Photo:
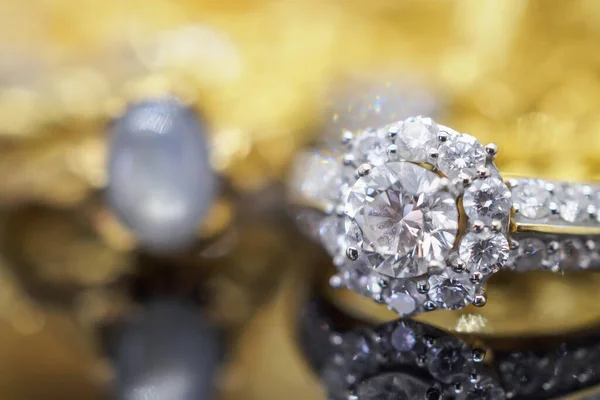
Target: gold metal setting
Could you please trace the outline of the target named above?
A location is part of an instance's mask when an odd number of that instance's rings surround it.
[[[545,234],[568,235],[593,236],[600,235],[600,226],[587,226],[581,225],[577,226],[559,225],[540,224],[530,223],[519,223],[511,221],[509,229],[511,233],[540,233]]]

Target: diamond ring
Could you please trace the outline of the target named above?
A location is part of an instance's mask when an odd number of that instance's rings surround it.
[[[519,271],[542,269],[554,271],[591,269],[600,266],[600,185],[572,183],[503,176],[493,163],[499,149],[493,144],[484,146],[473,136],[459,132],[423,117],[413,117],[378,128],[343,133],[340,145],[334,148],[316,150],[299,155],[295,163],[289,189],[291,202],[299,208],[298,218],[307,220],[313,233],[332,256],[339,273],[329,280],[333,286],[347,287],[386,305],[403,316],[438,309],[457,310],[469,304],[484,306],[487,300],[483,285],[495,273],[504,269]]]

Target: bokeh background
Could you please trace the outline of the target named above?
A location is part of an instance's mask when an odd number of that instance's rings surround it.
[[[105,349],[104,327],[135,313],[144,297],[167,293],[195,301],[211,324],[227,333],[226,354],[216,382],[221,398],[270,400],[320,398],[320,389],[295,348],[293,333],[294,305],[300,296],[297,277],[317,262],[285,217],[281,186],[294,153],[321,135],[335,135],[358,111],[377,116],[417,100],[431,106],[444,124],[500,145],[499,167],[504,171],[559,179],[592,180],[600,176],[600,2],[593,0],[400,0],[396,1],[226,0],[222,1],[62,0],[0,0],[0,398],[8,400],[40,399],[110,399],[116,370]],[[140,253],[135,238],[106,206],[102,192],[106,185],[107,127],[131,102],[167,93],[175,95],[197,110],[209,128],[213,167],[223,178],[222,190],[199,234],[198,245],[187,253],[156,259]],[[577,287],[560,284],[560,289],[574,293]],[[600,281],[595,277],[585,280],[595,288]]]

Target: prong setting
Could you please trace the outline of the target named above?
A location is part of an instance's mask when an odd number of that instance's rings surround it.
[[[490,176],[490,169],[484,166],[480,166],[477,170],[477,174],[479,178],[483,179],[486,178]]]
[[[372,167],[370,164],[364,163],[359,166],[356,172],[359,177],[363,177],[367,176],[371,173],[372,169]]]
[[[497,233],[502,232],[503,228],[503,225],[501,220],[493,220],[491,224],[491,231]]]
[[[498,153],[498,147],[496,144],[492,143],[489,144],[485,146],[485,151],[488,158],[492,160],[495,159]]]
[[[424,307],[423,305],[425,311],[433,311],[437,308],[436,304],[432,301],[429,300],[424,303]]]
[[[417,282],[417,291],[424,294],[428,292],[429,290],[429,284],[426,280],[422,280]]]
[[[350,144],[353,138],[353,133],[350,131],[347,130],[342,133],[342,144],[346,144],[346,145]]]
[[[481,348],[474,348],[472,351],[472,360],[477,363],[482,363],[485,359],[486,353],[485,349]]]
[[[429,150],[427,156],[428,160],[432,162],[434,164],[436,163],[438,158],[439,158],[439,152],[438,150],[434,148]]]
[[[345,253],[347,258],[352,261],[356,261],[359,257],[359,252],[357,248],[353,247],[348,247]]]
[[[355,159],[353,155],[351,154],[345,154],[343,157],[343,165],[348,166],[354,166],[355,164]]]
[[[473,305],[475,305],[477,307],[481,307],[485,306],[487,302],[487,298],[486,294],[482,292],[476,295],[475,296],[473,300]]]
[[[484,231],[485,225],[482,221],[478,220],[477,220],[473,222],[472,227],[473,232],[478,233],[480,233]]]
[[[470,278],[471,282],[476,283],[474,284],[481,283],[483,278],[483,274],[481,272],[477,271],[473,272]]]
[[[400,131],[400,126],[397,124],[391,125],[388,129],[387,133],[389,138],[391,139],[395,139],[398,135]]]
[[[392,144],[388,146],[387,151],[388,155],[391,156],[396,156],[398,152],[398,147],[394,144]]]

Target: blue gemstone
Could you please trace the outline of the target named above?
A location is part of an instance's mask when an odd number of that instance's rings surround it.
[[[162,98],[140,102],[130,107],[122,117],[115,122],[112,128],[108,161],[109,184],[107,190],[108,201],[124,223],[136,233],[143,246],[160,252],[177,250],[193,242],[197,228],[213,201],[215,195],[216,177],[210,165],[206,127],[191,110],[173,98]]]

